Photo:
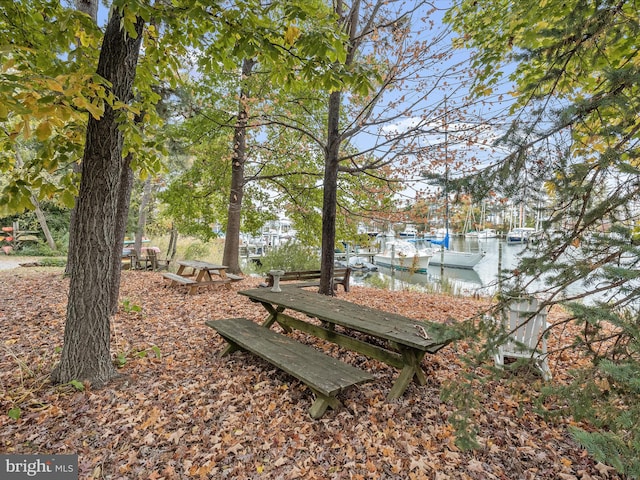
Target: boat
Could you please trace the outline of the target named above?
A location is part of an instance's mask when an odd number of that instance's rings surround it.
[[[415,227],[411,225],[407,225],[405,229],[401,232],[399,234],[400,237],[407,238],[413,238],[417,237],[417,231]]]
[[[506,241],[507,239],[507,244],[516,244],[527,243],[534,240],[537,233],[536,229],[531,227],[518,227],[510,230],[507,234]]]
[[[477,238],[480,239],[497,238],[498,235],[496,229],[486,228],[477,232]]]
[[[377,271],[378,267],[374,264],[368,261],[367,258],[359,256],[355,256],[348,259],[348,265],[351,269],[361,271]]]
[[[497,238],[498,235],[496,229],[486,228],[481,230],[475,231],[471,231],[465,234],[465,238],[475,238],[481,240],[492,238]]]
[[[374,256],[374,263],[379,266],[393,269],[394,270],[407,271],[419,273],[426,273],[431,258],[433,254],[431,250],[423,249],[418,249],[414,243],[399,239],[391,239],[384,242],[382,251]]]
[[[447,130],[445,123],[444,137],[445,157],[445,170],[443,188],[443,196],[445,203],[444,224],[444,228],[438,231],[444,230],[444,237],[441,239],[428,239],[431,245],[430,251],[432,255],[430,261],[432,265],[438,265],[442,268],[449,267],[449,268],[472,269],[483,259],[486,253],[482,251],[468,252],[449,250],[450,227],[449,224],[449,194],[448,189],[449,167],[447,148],[448,143]],[[468,209],[468,213],[469,223],[471,223],[472,213],[472,209]]]
[[[485,257],[485,252],[481,251],[471,252],[456,251],[448,249],[449,241],[449,237],[445,236],[444,240],[428,240],[431,245],[432,257],[430,261],[430,265],[436,265],[448,268],[472,269]]]
[[[484,201],[482,204],[480,225],[482,228],[478,230],[468,231],[467,230],[468,226],[474,225],[474,220],[472,210],[470,207],[467,220],[465,220],[465,226],[464,231],[467,231],[465,235],[466,238],[476,238],[482,240],[490,238],[497,238],[498,235],[496,230],[491,228],[485,228],[486,210],[486,205]]]
[[[454,251],[442,248],[434,251],[431,261],[430,260],[431,265],[442,265],[447,268],[472,269],[483,259],[486,253],[481,251],[477,252],[470,252]]]

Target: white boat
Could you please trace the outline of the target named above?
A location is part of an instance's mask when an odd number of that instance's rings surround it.
[[[445,236],[444,240],[428,240],[431,245],[432,257],[430,261],[431,265],[443,266],[449,268],[472,269],[483,259],[486,253],[482,251],[468,252],[450,250],[448,247],[449,243],[449,237]]]
[[[426,273],[429,265],[429,262],[433,254],[431,250],[419,249],[413,244],[404,240],[394,239],[386,241],[382,252],[374,255],[374,263],[379,266],[389,268],[396,270],[407,271],[419,273]]]
[[[490,228],[485,228],[486,208],[485,201],[482,204],[481,216],[481,220],[480,224],[482,228],[478,230],[468,231],[465,235],[466,238],[477,238],[481,240],[492,238],[497,238],[497,230]],[[474,224],[473,212],[471,208],[468,211],[468,216],[465,222],[464,230],[462,231],[467,231],[468,227]]]
[[[487,228],[477,231],[472,231],[465,234],[465,238],[476,238],[482,240],[490,238],[497,238],[497,231],[494,229]]]
[[[410,225],[407,225],[405,229],[401,232],[399,234],[400,237],[410,238],[414,238],[417,237],[417,231],[415,227]]]
[[[534,239],[537,233],[536,229],[531,227],[517,227],[519,228],[514,228],[507,233],[507,237],[506,239],[508,244],[527,243]]]
[[[485,228],[477,232],[477,238],[480,239],[497,238],[497,231],[494,229],[489,228]]]
[[[485,257],[485,252],[471,252],[453,251],[441,247],[437,249],[434,249],[430,264],[434,266],[444,265],[444,267],[466,269],[472,269]]]
[[[354,270],[367,271],[377,271],[377,266],[371,263],[364,257],[359,256],[349,257],[348,266]]]

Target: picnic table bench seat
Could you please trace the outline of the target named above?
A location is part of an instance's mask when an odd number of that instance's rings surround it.
[[[294,281],[303,282],[294,286],[301,287],[314,286],[319,285],[319,282],[309,282],[308,280],[320,279],[321,274],[321,270],[307,270],[303,271],[288,271],[280,276],[280,281]],[[338,285],[342,285],[346,293],[349,291],[349,285],[351,270],[348,266],[347,268],[335,268],[333,272],[333,284],[336,291]],[[274,284],[274,276],[269,272],[266,279],[267,287],[272,287]]]
[[[162,276],[172,281],[172,283],[175,282],[184,285],[188,285],[197,283],[195,279],[169,272],[164,272],[166,273],[162,273]]]
[[[335,395],[349,387],[373,380],[373,376],[369,373],[329,356],[310,346],[303,344],[284,335],[259,325],[245,318],[233,318],[231,319],[205,321],[206,325],[216,330],[230,345],[221,354],[225,355],[239,349],[251,352],[306,384],[315,394],[316,398],[309,411],[311,418],[318,419],[323,415],[328,407],[336,409],[340,404]]]

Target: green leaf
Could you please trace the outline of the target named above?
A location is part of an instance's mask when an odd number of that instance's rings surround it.
[[[83,383],[77,380],[71,380],[69,383],[69,385],[79,391],[84,391],[85,389],[85,387]]]
[[[14,420],[18,421],[21,415],[21,409],[18,407],[12,407],[8,412],[8,416]]]

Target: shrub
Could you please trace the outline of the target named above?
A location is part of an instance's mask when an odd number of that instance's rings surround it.
[[[207,258],[210,253],[210,247],[202,242],[197,241],[189,244],[186,249],[184,253],[184,258],[190,260],[200,259]]]
[[[316,270],[320,268],[320,256],[316,249],[293,242],[288,242],[283,245],[271,250],[265,255],[261,259],[262,266],[259,271],[266,272],[278,269],[287,271],[300,270]]]
[[[20,247],[20,255],[29,256],[39,256],[46,257],[59,256],[61,252],[52,250],[47,244],[41,243],[30,243],[29,245],[25,245]]]

